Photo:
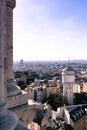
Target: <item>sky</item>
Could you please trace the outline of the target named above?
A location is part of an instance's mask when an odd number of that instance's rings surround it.
[[[22,59],[26,61],[51,61],[68,60],[69,56],[71,60],[76,59],[83,59],[87,60],[87,0],[16,0],[16,6],[13,12],[14,13],[13,22],[13,43],[14,47],[13,52],[13,60],[16,61],[20,61],[20,59]]]

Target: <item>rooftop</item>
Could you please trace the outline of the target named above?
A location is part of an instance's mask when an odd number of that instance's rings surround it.
[[[75,122],[77,121],[84,116],[87,115],[87,104],[83,104],[81,105],[75,105],[66,107],[66,109],[69,113],[72,120]]]
[[[68,66],[67,65],[65,69],[62,70],[65,71],[74,71],[72,67],[69,65]]]

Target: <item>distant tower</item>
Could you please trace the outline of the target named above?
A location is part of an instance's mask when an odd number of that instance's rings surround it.
[[[19,63],[19,66],[24,66],[24,62],[22,58]]]
[[[73,85],[75,81],[75,73],[73,69],[72,69],[70,65],[68,65],[64,70],[63,68],[62,75],[63,91],[63,96],[67,97],[69,104],[72,105],[73,103]]]

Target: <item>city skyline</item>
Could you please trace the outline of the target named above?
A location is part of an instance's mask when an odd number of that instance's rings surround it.
[[[14,32],[13,30],[14,36],[14,54],[13,52],[14,61],[18,61],[21,59],[23,59],[27,61],[35,61],[33,60],[42,61],[46,61],[51,60],[49,61],[58,60],[68,60],[69,56],[71,60],[76,59],[86,59],[87,61],[87,50],[86,52],[87,44],[87,14],[86,16],[87,10],[87,1],[85,0],[74,0],[21,0],[23,1],[19,0],[15,2],[17,2],[16,8],[14,10]]]

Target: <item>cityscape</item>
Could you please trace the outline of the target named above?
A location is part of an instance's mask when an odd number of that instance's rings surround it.
[[[22,88],[20,89],[27,91],[28,93],[28,98],[30,101],[31,104],[31,100],[35,102],[41,103],[44,104],[46,103],[50,105],[52,110],[51,116],[51,124],[49,125],[49,129],[57,130],[68,129],[81,130],[86,129],[86,123],[87,96],[87,61],[85,60],[61,61],[48,61],[39,62],[41,61],[35,62],[26,62],[22,59],[18,62],[14,62],[14,76],[15,84],[16,84]],[[54,125],[52,127],[52,123],[53,121]],[[47,126],[43,128],[46,129]],[[69,127],[68,125],[69,123]]]
[[[87,130],[87,53],[86,49],[87,45],[87,38],[86,34],[87,28],[87,16],[85,15],[87,12],[87,1],[77,0],[66,0],[66,2],[63,0],[54,1],[52,0],[46,0],[42,1],[38,0],[26,0],[21,1],[11,0],[1,0],[0,3],[0,130]],[[13,16],[13,9],[15,14]]]

